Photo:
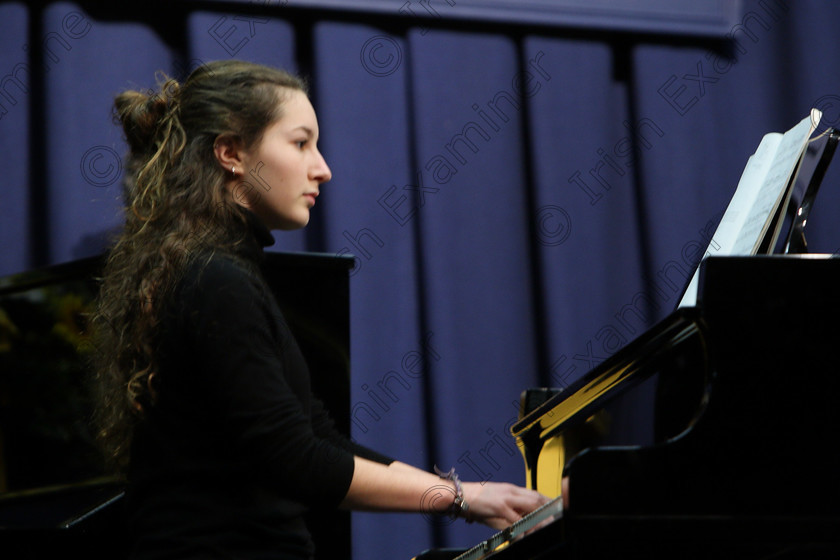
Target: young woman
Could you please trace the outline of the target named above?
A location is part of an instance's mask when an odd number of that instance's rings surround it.
[[[313,506],[451,514],[501,529],[547,501],[541,494],[508,484],[468,483],[426,472],[359,446],[339,435],[317,400],[310,395],[307,366],[259,270],[263,247],[273,241],[269,230],[304,228],[322,186],[332,175],[317,147],[318,122],[302,81],[282,71],[241,61],[220,61],[197,68],[182,84],[166,80],[158,95],[127,91],[117,96],[114,105],[130,148],[124,196],[126,223],[106,263],[97,316],[99,349],[96,370],[100,389],[99,434],[116,465],[127,470],[129,491],[126,503],[134,558],[310,558],[314,550],[301,515]],[[443,485],[448,491],[429,494]]]

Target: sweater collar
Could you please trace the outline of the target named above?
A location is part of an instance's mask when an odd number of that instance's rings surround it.
[[[240,256],[253,261],[260,263],[264,260],[265,256],[264,248],[274,244],[275,240],[270,231],[258,217],[248,209],[241,208],[245,219],[245,238],[238,245],[234,252]]]
[[[247,209],[243,209],[246,217],[246,221],[253,236],[259,247],[264,248],[275,244],[275,240],[270,231],[256,215],[251,211]]]

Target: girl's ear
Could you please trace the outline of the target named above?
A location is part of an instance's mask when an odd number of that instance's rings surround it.
[[[244,207],[253,210],[259,202],[260,196],[248,182],[241,179],[246,175],[249,155],[238,138],[233,136],[218,136],[214,145],[214,155],[216,160],[222,168],[225,175],[224,187],[235,202]]]
[[[245,166],[244,161],[246,155],[240,140],[236,137],[228,135],[223,136],[221,135],[215,139],[214,148],[214,154],[216,159],[224,170],[235,175],[242,174]]]

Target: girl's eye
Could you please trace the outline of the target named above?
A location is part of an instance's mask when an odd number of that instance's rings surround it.
[[[296,142],[296,143],[299,149],[303,149],[306,144],[307,144],[307,140],[300,140]]]

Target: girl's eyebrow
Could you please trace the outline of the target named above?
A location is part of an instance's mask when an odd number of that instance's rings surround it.
[[[295,131],[299,129],[302,129],[310,138],[314,136],[314,133],[312,129],[307,126],[303,125],[301,125],[291,130]]]

